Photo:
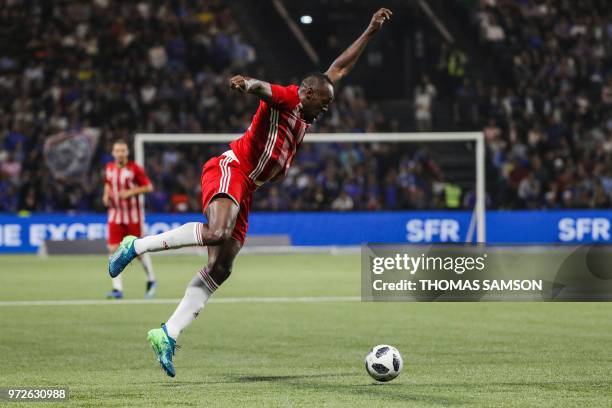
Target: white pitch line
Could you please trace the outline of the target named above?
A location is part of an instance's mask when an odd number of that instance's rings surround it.
[[[124,299],[120,300],[48,300],[16,301],[0,301],[0,307],[37,306],[69,306],[112,305],[135,305],[158,304],[177,304],[181,299]],[[215,303],[318,303],[359,302],[362,298],[349,296],[336,296],[334,297],[223,297],[210,299],[210,302]]]

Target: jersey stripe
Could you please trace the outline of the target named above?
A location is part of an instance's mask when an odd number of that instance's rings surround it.
[[[138,215],[137,211],[138,205],[136,196],[133,196],[126,200],[128,202],[130,223],[135,224],[139,223]],[[126,185],[127,189],[132,189],[134,186],[133,180],[129,177],[126,181]]]
[[[221,160],[219,164],[221,169],[222,175],[220,181],[219,192],[227,193],[231,176],[231,171],[227,164],[231,161],[231,158],[226,156]]]
[[[226,174],[227,174],[224,186],[224,192],[228,192],[229,190],[229,186],[231,179],[231,167],[229,166],[229,162],[230,164],[232,160],[229,156],[224,164],[225,169],[226,167]]]
[[[284,140],[279,157],[278,158],[277,162],[279,165],[283,170],[289,154],[289,149],[291,149],[291,145],[292,141],[290,137],[286,137]]]
[[[272,154],[274,146],[276,142],[278,133],[278,123],[279,113],[276,109],[271,109],[270,122],[270,127],[266,147],[261,157],[257,166],[251,173],[249,177],[254,180],[257,180],[257,178],[261,173],[264,169]]]
[[[115,218],[114,222],[118,224],[122,223],[121,222],[121,212],[119,194],[118,196],[119,190],[118,182],[119,178],[119,168],[115,168],[113,174],[113,189],[114,193],[113,196],[115,201],[115,205],[117,210],[115,213]]]
[[[129,219],[128,202],[127,199],[120,199],[121,206],[122,210],[122,222],[125,224],[129,224],[130,220]],[[121,190],[128,190],[127,180],[127,176],[125,168],[121,168],[119,171],[120,178],[119,176]]]
[[[131,209],[130,213],[131,219],[131,223],[136,224],[140,223],[139,222],[138,207],[139,207],[138,203],[138,199],[137,196],[133,196],[129,199],[130,201],[130,205]]]
[[[219,164],[221,171],[221,177],[219,183],[219,192],[224,192],[223,188],[226,175],[225,169],[223,165],[223,164],[226,159],[227,158],[223,158],[219,163]]]
[[[276,139],[276,135],[272,136],[277,131],[278,121],[278,111],[271,109],[270,118],[270,122],[268,134],[265,147],[263,152],[259,159],[258,164],[249,176],[254,180],[260,175],[268,161],[274,146],[274,143]]]

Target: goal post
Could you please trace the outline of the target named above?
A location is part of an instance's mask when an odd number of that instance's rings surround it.
[[[485,180],[485,140],[482,132],[419,132],[415,133],[313,133],[306,136],[302,142],[307,143],[361,142],[425,142],[429,143],[442,142],[473,142],[475,146],[475,206],[466,237],[466,242],[472,242],[475,233],[477,243],[486,243],[486,236],[485,203],[486,199]],[[145,143],[226,143],[237,139],[241,134],[226,133],[204,134],[190,134],[178,133],[174,134],[154,133],[136,133],[134,139],[134,149],[135,159],[138,164],[144,167],[145,163]]]

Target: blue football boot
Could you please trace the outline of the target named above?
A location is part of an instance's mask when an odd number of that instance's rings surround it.
[[[128,236],[124,237],[116,251],[113,253],[109,259],[109,273],[112,278],[117,277],[131,261],[137,257],[135,249],[134,241],[138,238],[129,234]]]
[[[147,338],[153,349],[162,368],[168,376],[173,377],[175,376],[175,370],[172,359],[175,352],[175,348],[177,348],[176,341],[169,336],[165,324],[162,324],[161,328],[150,330],[147,335]]]

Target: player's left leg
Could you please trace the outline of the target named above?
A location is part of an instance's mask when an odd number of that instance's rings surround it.
[[[206,267],[197,273],[188,286],[184,296],[174,313],[162,328],[151,330],[148,336],[149,340],[157,354],[159,363],[169,376],[174,376],[175,372],[172,359],[177,337],[198,315],[214,292],[229,276],[232,270],[233,263],[245,240],[248,227],[248,217],[250,210],[252,198],[252,192],[247,192],[241,198],[239,210],[232,225],[231,237],[225,239],[221,245],[208,247],[208,262]],[[212,221],[218,218],[225,211],[217,205],[228,199],[218,198],[206,207],[206,218]]]
[[[138,256],[138,260],[139,260],[147,276],[147,280],[145,292],[145,298],[152,299],[155,295],[157,285],[155,276],[153,272],[153,267],[150,254],[147,253],[142,255]]]
[[[123,296],[123,291],[122,276],[117,276],[111,279],[112,288],[106,295],[108,299],[121,299]],[[107,247],[110,256],[117,248],[118,244],[109,245]]]
[[[147,277],[147,280],[145,292],[145,298],[153,298],[155,294],[157,286],[150,254],[146,253],[138,256],[137,258],[140,262]],[[128,225],[128,235],[139,237],[143,237],[143,228],[141,223],[136,223]]]
[[[189,284],[183,298],[175,311],[165,324],[169,335],[176,340],[181,332],[196,318],[216,289],[228,278],[231,273],[233,263],[242,246],[240,242],[230,239],[220,246],[212,247],[208,247],[208,254],[209,258],[207,266],[202,269],[197,273]]]
[[[109,252],[109,255],[111,255],[115,252],[119,245],[122,239],[126,235],[126,231],[124,231],[124,226],[120,224],[109,223],[107,226],[108,231],[107,248]],[[111,277],[112,285],[111,291],[107,292],[106,297],[109,299],[121,299],[123,296],[123,291],[122,276],[117,276],[115,277]]]
[[[208,246],[209,257],[207,266],[197,273],[187,286],[185,293],[177,308],[165,324],[159,329],[154,329],[148,332],[148,339],[157,355],[160,365],[169,376],[174,377],[175,373],[173,362],[173,357],[178,336],[186,327],[194,321],[218,287],[228,278],[231,272],[234,259],[242,247],[242,243],[234,239],[230,239],[218,246]]]

